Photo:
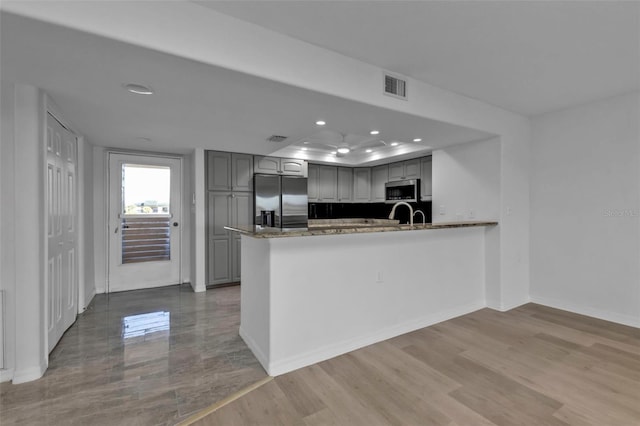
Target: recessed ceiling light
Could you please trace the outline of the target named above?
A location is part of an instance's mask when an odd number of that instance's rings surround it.
[[[151,142],[151,138],[145,137],[137,137],[136,140],[142,142]]]
[[[420,138],[415,138],[414,137],[413,142],[420,142],[423,140]]]
[[[367,153],[371,153],[372,151],[372,149],[366,149],[365,152]]]
[[[317,122],[316,120],[316,125],[320,126],[324,126],[326,123],[326,122],[322,120],[318,120]]]
[[[331,150],[330,154],[334,155],[338,153],[336,151],[332,151]]]
[[[377,130],[371,130],[370,133],[372,135],[378,135],[380,132]]]
[[[308,150],[308,148],[306,147],[302,147],[301,150],[304,151]]]
[[[398,142],[392,142],[390,145],[395,147],[396,146],[400,145],[399,144]]]
[[[149,95],[154,94],[153,88],[139,84],[128,83],[130,84],[124,84],[124,88],[131,93],[143,95]]]
[[[337,149],[337,152],[341,154],[346,154],[350,152],[350,149],[347,147],[341,147]]]
[[[304,141],[303,144],[305,144],[305,145],[310,143],[308,142],[310,141]]]

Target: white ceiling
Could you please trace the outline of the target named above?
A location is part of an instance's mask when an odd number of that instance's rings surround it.
[[[372,128],[383,130],[382,136],[406,143],[386,152],[387,156],[402,159],[448,145],[489,138],[490,134],[339,98],[204,64],[137,46],[3,12],[0,24],[0,49],[3,80],[34,85],[45,90],[77,129],[95,145],[141,150],[184,153],[200,148],[259,154],[285,153],[292,156],[349,165],[376,164],[384,160],[380,155],[329,157],[324,153],[303,152],[299,149],[282,151],[283,147],[319,132],[315,121],[322,118],[333,132],[366,136]],[[150,96],[133,95],[124,90],[123,85],[130,82],[150,85],[157,92]],[[273,134],[288,136],[288,140],[278,144],[265,141]],[[417,136],[424,140],[419,144],[408,143]],[[151,138],[150,142],[139,138]]]
[[[212,9],[395,72],[525,115],[534,115],[640,89],[640,2],[634,1],[304,1],[205,1],[195,2]]]
[[[48,92],[75,127],[95,145],[142,150],[185,153],[197,147],[247,153],[294,156],[349,165],[369,165],[385,162],[383,156],[399,159],[414,157],[432,149],[493,136],[490,134],[314,92],[90,34],[2,12],[0,57],[2,80],[32,84]],[[640,88],[640,2],[476,2],[324,1],[300,1],[225,2],[197,2],[215,10],[370,63],[522,114],[537,114]],[[396,149],[378,143],[380,150],[365,156],[363,149],[344,157],[331,157],[321,145],[302,153],[305,140],[333,144],[339,135],[364,147],[371,129],[381,129],[380,140],[403,142]],[[130,95],[121,86],[129,82],[150,84],[157,93],[147,97]],[[290,137],[279,144],[264,141],[273,134]],[[325,134],[313,123],[320,118],[328,122]],[[423,139],[419,144],[410,143],[416,136]],[[191,1],[184,6],[196,7]]]

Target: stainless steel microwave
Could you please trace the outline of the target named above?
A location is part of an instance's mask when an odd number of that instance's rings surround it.
[[[389,182],[385,184],[385,203],[394,203],[399,201],[412,202],[418,202],[420,198],[420,179],[411,179],[409,180],[405,180]]]

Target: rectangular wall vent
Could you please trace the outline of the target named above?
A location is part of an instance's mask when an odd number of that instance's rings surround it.
[[[403,99],[407,99],[407,81],[395,76],[384,73],[384,94],[392,96]]]
[[[281,142],[288,138],[285,136],[277,135],[273,135],[268,138],[267,139],[268,142]]]

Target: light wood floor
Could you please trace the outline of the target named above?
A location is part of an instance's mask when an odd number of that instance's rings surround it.
[[[486,309],[386,341],[280,376],[198,421],[197,425],[449,425],[471,426],[494,425],[553,425],[640,426],[640,330],[532,304],[504,313]]]

